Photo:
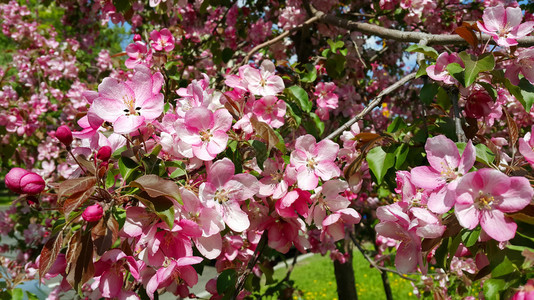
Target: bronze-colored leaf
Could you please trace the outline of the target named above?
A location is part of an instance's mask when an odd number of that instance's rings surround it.
[[[63,204],[63,212],[65,216],[65,219],[68,220],[69,215],[74,211],[80,207],[94,192],[96,188],[97,187],[93,186],[88,189],[84,191],[78,192],[71,195],[67,198]]]
[[[55,262],[60,251],[62,247],[63,241],[63,233],[59,231],[59,235],[53,237],[46,242],[41,252],[40,258],[39,269],[39,278],[43,278],[47,273]]]
[[[118,237],[119,225],[112,215],[107,218],[101,218],[97,224],[91,229],[91,233],[97,255],[101,256],[102,255],[113,246]]]
[[[277,136],[272,128],[267,123],[260,121],[255,117],[257,116],[252,116],[250,119],[252,125],[257,135],[259,135],[266,143],[268,152],[274,147],[278,144],[279,140],[278,136]]]
[[[88,172],[93,175],[96,173],[96,169],[94,163],[90,161],[89,161],[82,156],[80,155],[81,156],[77,156],[77,160],[84,169]]]
[[[67,260],[67,265],[66,270],[68,283],[72,286],[74,290],[79,291],[82,285],[91,279],[94,275],[93,252],[93,242],[91,236],[89,233],[82,235],[81,231],[77,231],[72,237],[69,242],[66,258]]]
[[[534,225],[534,205],[529,205],[517,212],[511,214],[507,214],[508,216],[513,218],[513,219],[521,221],[529,224]]]
[[[141,177],[130,183],[131,186],[139,188],[143,190],[151,197],[155,198],[161,196],[168,196],[173,198],[182,204],[182,202],[178,185],[174,182],[169,180],[164,179],[158,176],[153,174],[149,174]]]
[[[455,29],[455,32],[465,40],[474,48],[476,48],[479,42],[477,37],[475,33],[472,28],[468,28],[468,27],[463,25]]]
[[[354,140],[358,141],[362,143],[366,143],[376,139],[380,137],[380,135],[375,133],[365,132],[361,132],[363,133],[360,133],[354,137]]]
[[[225,108],[228,110],[235,120],[240,120],[243,114],[240,104],[236,102],[230,97],[225,94],[222,95],[225,97],[226,101],[224,104]]]
[[[511,148],[514,149],[519,137],[519,130],[517,124],[513,118],[510,115],[507,110],[503,108],[503,112],[504,111],[506,116],[509,134]]]
[[[73,194],[85,191],[92,187],[94,187],[96,183],[96,177],[92,176],[88,177],[85,177],[73,179],[66,180],[59,185],[58,198],[65,196],[69,196]]]

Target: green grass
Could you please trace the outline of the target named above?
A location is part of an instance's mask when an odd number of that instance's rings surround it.
[[[337,286],[334,274],[333,263],[329,256],[315,255],[298,263],[292,273],[290,279],[295,281],[295,286],[299,291],[300,297],[295,293],[293,299],[303,299],[307,300],[316,299],[337,299]],[[370,267],[368,263],[360,252],[355,250],[353,262],[356,282],[356,286],[359,300],[378,300],[386,298],[380,274],[376,269]],[[417,299],[413,293],[413,289],[409,281],[398,276],[392,273],[388,273],[391,288],[394,299]],[[274,278],[279,280],[283,278],[287,271],[286,267],[275,271]]]

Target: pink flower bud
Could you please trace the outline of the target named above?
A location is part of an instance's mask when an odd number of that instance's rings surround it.
[[[34,195],[38,194],[43,191],[45,187],[45,183],[42,177],[35,173],[19,168],[12,168],[5,178],[5,183],[8,188],[15,193],[24,194]]]
[[[62,125],[57,129],[55,134],[57,139],[66,146],[70,146],[73,140],[73,138],[72,133],[69,127],[65,125]]]
[[[94,222],[98,221],[102,218],[103,214],[103,209],[99,203],[92,205],[87,207],[83,213],[82,214],[83,219],[88,222]]]
[[[133,41],[136,42],[141,41],[142,39],[141,35],[139,34],[135,34],[133,38]]]
[[[111,147],[107,146],[102,146],[98,151],[96,155],[96,158],[103,161],[108,161],[112,153],[112,151]]]

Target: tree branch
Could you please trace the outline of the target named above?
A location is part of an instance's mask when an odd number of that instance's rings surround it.
[[[325,139],[333,139],[344,131],[348,129],[351,125],[355,123],[361,119],[374,108],[379,105],[383,97],[388,94],[392,92],[406,83],[411,80],[415,78],[416,72],[408,74],[395,83],[385,89],[369,103],[369,105],[365,108],[358,114],[337,129],[326,137]]]
[[[320,21],[339,27],[353,31],[357,31],[366,34],[380,37],[384,39],[396,40],[397,41],[418,43],[422,40],[427,40],[427,45],[448,45],[452,44],[457,45],[468,45],[467,41],[458,35],[446,34],[432,34],[420,32],[410,32],[387,28],[372,24],[353,21],[319,11],[310,5],[310,10],[314,16],[319,18]],[[518,39],[518,45],[523,47],[534,45],[534,36],[530,36],[524,38]],[[495,44],[494,40],[488,34],[482,34],[482,41],[491,40],[490,43]]]

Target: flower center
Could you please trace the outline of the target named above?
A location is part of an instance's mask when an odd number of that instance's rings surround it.
[[[223,189],[216,191],[214,199],[220,204],[221,204],[229,200],[228,193],[229,195],[229,192]]]
[[[135,107],[135,98],[125,95],[122,100],[123,100],[123,102],[127,107],[127,108],[123,110],[126,116],[133,115],[140,115],[140,111],[141,107]]]
[[[308,158],[306,164],[306,166],[310,169],[314,170],[317,164],[317,163],[314,158]]]
[[[494,203],[495,203],[495,199],[493,196],[486,194],[481,193],[483,192],[479,192],[479,197],[476,199],[475,204],[478,210],[491,210]]]
[[[265,79],[262,78],[260,81],[260,84],[263,88],[266,84],[266,83]]]
[[[211,138],[213,135],[210,131],[210,129],[206,129],[205,131],[202,131],[199,133],[201,138],[202,142],[209,142]]]

